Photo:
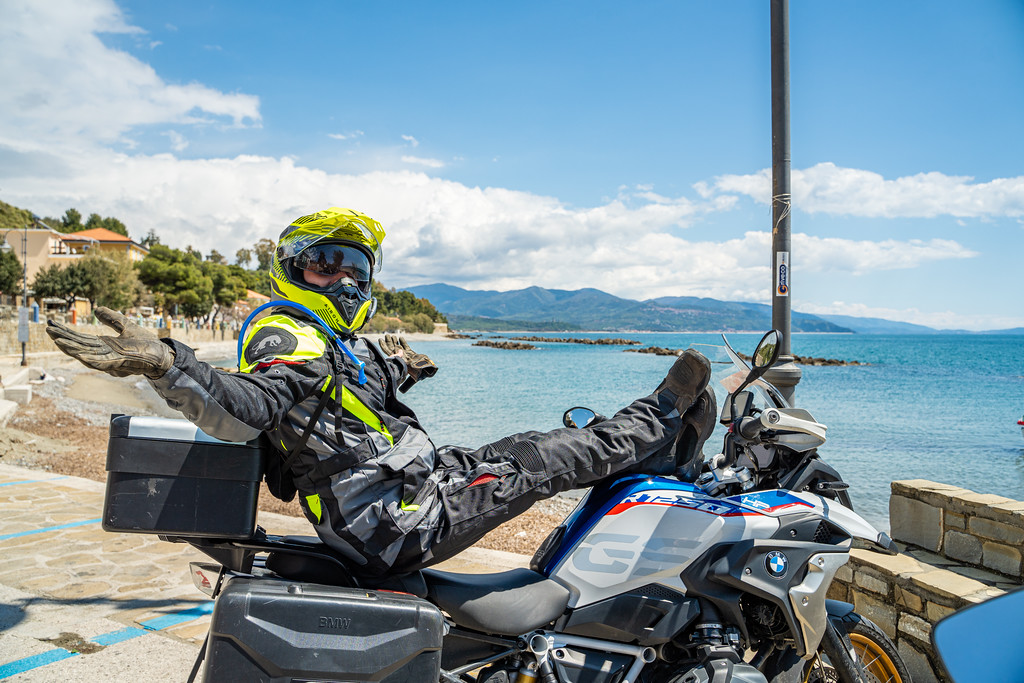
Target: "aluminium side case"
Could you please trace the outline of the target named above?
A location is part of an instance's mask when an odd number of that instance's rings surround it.
[[[247,577],[230,578],[220,592],[212,615],[203,681],[216,682],[369,681],[387,683],[435,683],[439,680],[444,619],[437,607],[422,599],[408,594]]]

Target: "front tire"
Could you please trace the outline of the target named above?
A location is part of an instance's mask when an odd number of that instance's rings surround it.
[[[880,628],[868,619],[854,612],[850,612],[842,617],[833,619],[832,624],[849,639],[853,647],[857,661],[864,668],[866,683],[913,683],[910,675],[894,644]],[[803,680],[809,683],[834,683],[841,680],[819,648],[820,661],[825,665],[820,667],[818,658],[807,663],[803,673]]]

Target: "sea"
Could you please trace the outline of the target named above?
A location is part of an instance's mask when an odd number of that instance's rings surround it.
[[[1024,413],[1024,336],[961,334],[920,335],[794,334],[791,341],[793,354],[861,362],[866,365],[802,366],[794,402],[828,427],[826,444],[818,449],[821,456],[841,473],[849,484],[855,510],[881,530],[887,530],[890,485],[893,480],[925,479],[1024,501],[1024,438],[1017,423]],[[536,342],[536,350],[508,350],[474,346],[475,339],[414,343],[413,348],[432,357],[439,369],[437,375],[412,387],[402,398],[413,407],[436,445],[479,446],[518,432],[558,428],[565,409],[582,405],[608,416],[657,387],[673,361],[671,357],[625,352],[630,347]],[[601,338],[614,337],[639,341],[642,345],[682,349],[694,344],[721,345],[720,334],[668,333],[601,333],[569,334],[503,333],[484,338],[528,336]],[[730,333],[727,339],[736,350],[750,355],[761,335]],[[721,450],[721,435],[717,430],[704,447],[709,456]]]

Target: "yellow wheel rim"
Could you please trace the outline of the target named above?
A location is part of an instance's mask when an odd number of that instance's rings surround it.
[[[903,683],[896,666],[891,659],[874,640],[859,633],[848,633],[850,640],[859,659],[867,671],[881,683]]]

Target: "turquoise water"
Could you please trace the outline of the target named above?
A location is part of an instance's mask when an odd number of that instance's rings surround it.
[[[1024,411],[1024,338],[1018,336],[970,335],[889,336],[797,334],[792,345],[795,354],[869,362],[868,366],[822,367],[803,366],[795,402],[828,426],[828,441],[819,452],[849,480],[856,510],[881,529],[888,528],[888,493],[891,480],[925,478],[1024,501],[1024,440],[1016,423]],[[519,431],[559,428],[563,409],[584,404],[607,416],[658,385],[671,363],[672,358],[624,352],[625,347],[548,343],[531,352],[473,347],[471,340],[414,343],[414,349],[429,354],[441,369],[436,376],[414,387],[404,398],[415,409],[436,444],[480,445]],[[615,334],[650,345],[684,348],[692,343],[721,343],[719,334]],[[761,335],[732,334],[728,337],[736,349],[749,353]],[[716,434],[704,448],[716,452],[722,443]],[[609,333],[553,336],[608,337]]]

